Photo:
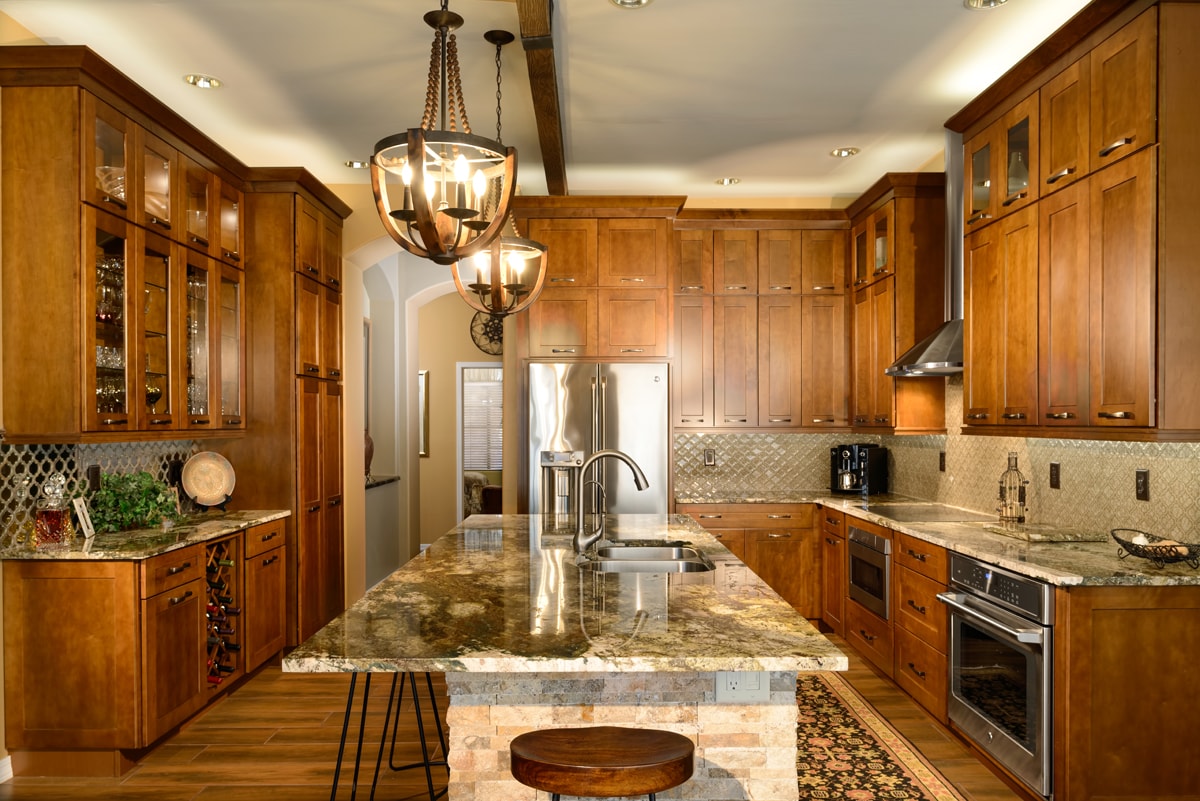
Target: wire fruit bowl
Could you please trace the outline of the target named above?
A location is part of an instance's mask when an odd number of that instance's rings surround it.
[[[1137,530],[1119,528],[1111,530],[1111,536],[1119,544],[1118,557],[1123,559],[1129,555],[1150,560],[1155,566],[1160,567],[1171,563],[1184,562],[1193,569],[1200,568],[1200,545],[1179,542]]]

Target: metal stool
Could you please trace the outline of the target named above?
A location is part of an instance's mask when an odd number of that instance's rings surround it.
[[[692,776],[694,768],[694,745],[688,737],[673,732],[648,729],[603,726],[595,727],[545,729],[521,734],[511,741],[511,772],[515,779],[526,786],[551,793],[553,801],[559,801],[560,795],[607,797],[646,795],[653,801],[655,794],[680,785]]]
[[[435,724],[442,755],[442,759],[432,759],[426,742],[424,720],[415,672],[393,674],[376,763],[370,791],[370,799],[374,799],[390,724],[392,741],[388,759],[388,767],[395,772],[424,767],[430,801],[435,801],[447,792],[447,788],[435,790],[432,772],[432,767],[444,767],[449,771],[447,759],[448,749],[443,727],[433,690],[432,678],[428,672],[424,674],[431,709]],[[395,765],[394,758],[401,708],[406,680],[410,687],[423,759],[404,765]],[[370,694],[371,674],[366,672],[352,778],[350,800],[355,801],[363,752],[363,744]],[[330,797],[331,801],[336,799],[358,677],[357,673],[352,675]]]

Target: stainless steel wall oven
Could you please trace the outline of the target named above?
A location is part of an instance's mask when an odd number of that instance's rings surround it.
[[[850,598],[885,620],[889,617],[891,543],[889,539],[851,525],[848,529],[848,593]]]
[[[937,596],[950,608],[948,715],[953,725],[1038,794],[1049,797],[1051,791],[1053,607],[1053,589],[1050,585],[959,554],[950,554],[950,590]]]

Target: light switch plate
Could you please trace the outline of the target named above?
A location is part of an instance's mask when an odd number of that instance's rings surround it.
[[[716,454],[715,449],[709,448],[703,449],[703,464],[706,466],[716,466]]]

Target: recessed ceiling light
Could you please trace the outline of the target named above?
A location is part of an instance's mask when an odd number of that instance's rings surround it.
[[[348,160],[344,162],[344,166],[354,169],[366,169],[370,167],[370,161]]]
[[[221,87],[223,83],[220,79],[213,76],[201,74],[187,74],[182,77],[188,84],[201,89],[217,89]]]
[[[830,151],[830,156],[837,158],[848,158],[858,154],[861,150],[856,147],[837,147]]]
[[[736,177],[725,177],[716,179],[715,183],[720,186],[731,186],[740,183],[740,179]]]
[[[654,0],[610,0],[611,3],[619,8],[626,9],[639,9],[647,6]]]
[[[997,8],[1005,4],[1008,0],[963,0],[964,7],[970,10],[988,10]]]

